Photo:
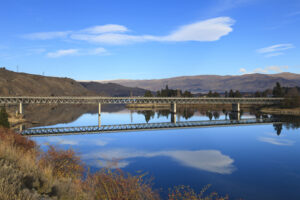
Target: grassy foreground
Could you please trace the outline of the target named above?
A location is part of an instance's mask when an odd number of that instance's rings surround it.
[[[104,169],[92,174],[88,173],[84,177],[85,168],[79,157],[71,150],[57,150],[51,146],[47,152],[41,152],[35,142],[12,131],[10,129],[0,128],[0,199],[11,200],[30,200],[41,199],[45,200],[52,199],[75,200],[79,199],[96,200],[100,199],[115,200],[135,200],[160,199],[159,194],[151,188],[151,183],[143,180],[143,175],[135,176],[125,173],[120,170],[114,170]],[[168,198],[170,200],[188,199],[191,200],[208,200],[212,199],[219,200],[224,200],[229,197],[220,197],[215,193],[211,193],[209,196],[203,197],[204,190],[198,193],[186,186],[178,186],[170,190]]]

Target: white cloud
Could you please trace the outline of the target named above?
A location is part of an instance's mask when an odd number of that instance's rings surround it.
[[[244,68],[240,68],[239,71],[243,74],[261,73],[280,73],[288,69],[288,66],[267,66],[269,67],[261,68],[257,68],[252,71],[248,71]]]
[[[108,53],[106,49],[101,47],[97,48],[91,49],[70,49],[60,50],[53,52],[51,52],[47,53],[47,56],[51,58],[56,58],[64,56],[74,56],[93,55],[108,55]]]
[[[180,27],[180,28],[169,35],[164,37],[161,37],[161,40],[166,41],[214,41],[218,40],[223,36],[229,34],[232,30],[231,26],[234,24],[234,20],[228,17],[217,17],[219,18],[215,18],[198,22]]]
[[[240,68],[240,70],[239,71],[243,74],[247,73],[247,70],[244,68]]]
[[[282,52],[277,52],[275,53],[270,53],[265,55],[265,57],[273,57],[285,54]]]
[[[64,56],[75,55],[78,53],[78,49],[63,49],[65,50],[60,50],[53,52],[51,52],[47,53],[47,56],[51,58],[55,58]]]
[[[60,32],[43,32],[28,34],[24,35],[25,38],[35,40],[44,40],[60,38],[65,38],[72,32],[68,31],[62,31]]]
[[[292,44],[288,44],[288,43],[286,44],[281,44],[273,45],[268,47],[262,48],[257,50],[258,53],[263,54],[267,57],[272,57],[276,56],[283,55],[282,51],[285,51],[289,49],[294,48],[294,45]]]
[[[107,33],[105,34],[94,35],[86,34],[73,34],[71,35],[71,39],[78,40],[86,41],[92,43],[113,44],[114,45],[126,44],[134,42],[141,42],[146,40],[147,39],[143,36],[136,36],[124,34],[112,33]]]
[[[223,36],[227,35],[233,30],[232,27],[235,21],[229,17],[218,17],[210,19],[201,21],[179,27],[178,29],[165,36],[143,35],[138,35],[126,34],[123,32],[128,32],[128,28],[124,26],[115,24],[109,24],[100,26],[96,26],[81,30],[77,31],[55,32],[35,33],[29,34],[24,37],[34,39],[43,39],[64,38],[66,37],[75,40],[79,40],[94,43],[111,44],[116,45],[125,44],[137,42],[156,41],[163,42],[174,42],[195,41],[199,42],[208,41],[217,41]]]
[[[200,150],[194,151],[184,150],[168,151],[146,152],[124,149],[113,149],[111,150],[98,152],[82,155],[83,159],[88,160],[92,160],[91,164],[95,164],[95,160],[97,160],[97,166],[118,168],[127,167],[130,163],[130,158],[143,157],[149,158],[154,157],[161,156],[165,156],[169,157],[185,166],[192,167],[197,169],[215,173],[224,174],[230,174],[236,169],[233,165],[234,160],[228,156],[224,155],[219,151],[215,150]]]
[[[124,26],[115,24],[106,24],[108,25],[98,26],[94,26],[83,30],[80,32],[87,32],[85,33],[95,34],[111,32],[125,32],[129,30]]]
[[[274,138],[268,137],[259,137],[258,140],[264,142],[269,143],[274,145],[285,146],[290,146],[294,145],[294,141],[289,140],[285,139]]]

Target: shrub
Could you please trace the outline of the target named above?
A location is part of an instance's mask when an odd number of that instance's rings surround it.
[[[171,200],[226,200],[230,199],[226,196],[227,197],[222,197],[218,195],[218,194],[214,192],[209,194],[208,196],[204,196],[204,194],[210,186],[210,185],[205,186],[199,193],[196,193],[193,189],[188,186],[180,185],[182,186],[176,186],[172,189],[169,190],[169,194],[168,199]]]
[[[9,122],[8,121],[8,115],[6,111],[5,107],[2,107],[0,111],[0,126],[7,128],[11,127],[10,126]]]
[[[68,178],[77,179],[82,177],[84,170],[84,168],[79,156],[76,156],[74,151],[70,149],[71,150],[57,150],[52,146],[50,146],[48,151],[41,155],[40,161],[40,165],[43,167],[48,166],[50,165],[53,169],[53,175],[59,178],[63,177],[64,178]]]
[[[126,174],[120,170],[112,171],[108,169],[103,169],[98,172],[94,174],[88,176],[84,184],[85,190],[90,192],[93,199],[121,199],[126,200],[135,199],[152,200],[159,199],[159,195],[151,189],[150,183],[146,183],[143,179],[144,175],[133,176],[129,174]]]

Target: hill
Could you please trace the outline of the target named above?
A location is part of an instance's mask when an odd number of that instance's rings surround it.
[[[94,96],[98,95],[103,96],[129,96],[132,90],[133,95],[144,95],[145,91],[144,89],[136,88],[131,88],[123,86],[113,83],[104,84],[91,82],[78,82],[72,79],[68,78],[51,77],[24,73],[19,73],[7,70],[4,68],[0,68],[0,95],[3,96]]]
[[[167,85],[171,88],[174,89],[188,90],[194,93],[200,93],[207,92],[210,90],[219,92],[223,92],[231,89],[238,90],[242,92],[254,92],[258,90],[261,91],[272,88],[273,88],[277,81],[283,86],[289,87],[300,86],[300,74],[287,73],[269,74],[261,74],[258,73],[254,74],[249,74],[233,76],[229,75],[224,76],[214,75],[184,76],[171,78],[162,79],[140,80],[113,80],[108,82],[120,84],[124,86],[131,87],[136,87],[143,88],[148,90],[155,91],[159,90]],[[99,81],[104,83],[109,81]]]
[[[143,96],[147,90],[135,87],[127,87],[114,83],[109,83],[89,82],[80,82],[80,84],[90,91],[91,91],[104,96],[115,96],[113,97],[122,96],[131,96],[129,95],[138,96]]]

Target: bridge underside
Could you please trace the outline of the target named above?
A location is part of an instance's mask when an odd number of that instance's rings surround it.
[[[199,127],[197,128],[204,127],[231,126],[248,125],[266,124],[275,123],[282,123],[277,120],[268,118],[264,119],[259,119],[253,118],[255,119],[231,120],[226,120],[204,121],[197,121],[183,122],[171,123],[167,122],[159,123],[151,123],[129,124],[110,125],[94,126],[87,126],[71,127],[49,128],[37,128],[27,129],[20,132],[22,135],[31,136],[60,135],[69,134],[74,134],[97,133],[116,132],[133,131],[150,130],[169,129],[188,128]]]

